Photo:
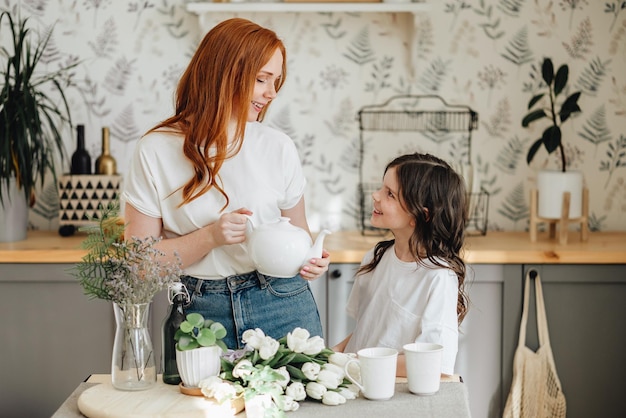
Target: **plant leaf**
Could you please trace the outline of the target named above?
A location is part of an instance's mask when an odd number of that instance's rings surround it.
[[[554,93],[556,97],[560,94],[567,83],[569,70],[567,65],[565,64],[558,69],[554,83]]]
[[[556,126],[549,126],[544,132],[542,138],[543,143],[548,153],[553,153],[561,143],[561,131],[560,127]]]
[[[524,127],[528,127],[528,125],[534,121],[542,118],[547,116],[547,115],[543,109],[539,109],[532,112],[531,112],[524,117],[522,121],[522,126]]]
[[[540,93],[542,94],[535,95],[529,102],[528,106],[528,110],[529,110],[546,94],[544,93]]]
[[[543,143],[542,138],[538,138],[533,144],[530,148],[526,158],[527,162],[527,164],[530,164],[536,153]]]
[[[545,82],[549,87],[551,85],[554,78],[554,69],[552,61],[550,58],[545,58],[542,65],[542,77]]]
[[[200,328],[203,327],[205,321],[202,315],[198,313],[191,313],[186,316],[187,323],[188,322],[194,327]]]
[[[572,113],[580,112],[581,110],[577,102],[582,92],[576,92],[568,97],[563,104],[559,113],[559,115],[561,122],[565,121],[570,117]]]
[[[216,341],[216,337],[214,333],[211,329],[210,329],[205,328],[200,330],[197,337],[196,338],[198,343],[202,346],[206,347],[215,345]]]

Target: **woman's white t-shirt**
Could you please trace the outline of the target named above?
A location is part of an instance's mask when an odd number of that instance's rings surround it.
[[[233,157],[226,160],[221,167],[218,181],[229,196],[229,204],[221,211],[227,200],[215,188],[189,203],[179,207],[182,200],[182,187],[194,176],[192,165],[182,152],[183,136],[167,132],[153,132],[140,139],[135,150],[125,184],[122,199],[143,214],[162,219],[165,238],[169,238],[184,235],[218,220],[222,214],[245,207],[253,212],[252,219],[255,226],[278,220],[281,209],[289,209],[295,206],[303,196],[306,183],[297,150],[292,140],[282,132],[256,122],[246,124],[245,136],[241,150]],[[218,247],[211,251],[201,260],[185,269],[186,274],[203,279],[217,279],[253,271],[254,266],[242,243]]]
[[[356,320],[356,326],[344,351],[354,353],[363,348],[380,346],[396,348],[402,354],[404,344],[415,342],[429,342],[443,345],[442,373],[453,374],[458,347],[458,326],[457,315],[458,281],[456,274],[452,270],[439,267],[427,262],[427,268],[415,262],[404,262],[397,258],[393,245],[385,251],[379,263],[374,270],[362,275],[357,275],[348,302],[347,313]],[[370,262],[373,257],[373,248],[364,257],[362,265]]]

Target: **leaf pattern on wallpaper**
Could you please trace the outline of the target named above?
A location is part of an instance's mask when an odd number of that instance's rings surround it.
[[[501,21],[499,17],[494,17],[493,12],[493,6],[485,4],[485,0],[480,0],[479,5],[474,7],[474,10],[477,15],[485,19],[485,22],[478,23],[478,26],[482,28],[486,36],[490,39],[495,40],[501,38],[505,33],[504,31],[499,29]]]
[[[563,11],[570,11],[569,27],[571,28],[572,26],[574,15],[576,10],[583,10],[583,5],[587,4],[587,0],[560,0],[559,3],[560,6]]]
[[[514,17],[518,17],[526,0],[499,0],[498,9],[509,16]]]
[[[114,66],[110,68],[105,77],[104,82],[104,88],[111,93],[122,97],[124,94],[130,78],[133,71],[132,67],[135,61],[136,60],[128,61],[124,56],[116,61]]]
[[[571,58],[578,59],[584,59],[584,55],[591,53],[591,46],[593,45],[592,32],[592,26],[589,16],[579,24],[576,34],[575,32],[569,43],[565,42],[562,43],[565,49]]]
[[[444,13],[448,13],[453,15],[453,19],[451,19],[451,28],[454,27],[456,21],[458,17],[463,10],[467,10],[471,9],[471,4],[462,0],[455,0],[452,2],[446,2],[445,4]],[[481,0],[482,3],[485,0]]]
[[[606,153],[607,159],[600,162],[599,171],[608,171],[609,175],[605,184],[605,190],[608,185],[615,170],[617,169],[626,167],[626,136],[620,134],[620,138],[615,141],[615,143],[609,143]]]
[[[142,133],[139,129],[136,123],[134,113],[134,109],[132,105],[128,105],[116,116],[110,127],[110,135],[112,139],[114,138],[119,140],[124,143],[129,143],[136,140]],[[114,148],[112,144],[110,148]]]
[[[138,1],[131,1],[128,3],[128,7],[127,11],[131,13],[136,13],[137,15],[135,21],[134,30],[138,27],[143,12],[156,6],[150,2],[143,0]]]
[[[497,174],[490,174],[490,164],[488,161],[484,161],[479,153],[475,156],[476,162],[476,177],[473,183],[478,185],[478,187],[474,186],[474,190],[483,190],[488,192],[490,196],[494,196],[498,195],[501,191],[501,187],[496,187],[497,182],[498,178]]]
[[[553,2],[541,3],[537,0],[534,0],[534,13],[535,17],[530,21],[537,28],[535,32],[541,37],[551,38],[554,30],[558,29],[558,23],[553,8]],[[545,4],[545,6],[541,5]]]
[[[497,212],[507,219],[508,219],[516,223],[521,220],[525,219],[529,217],[529,211],[524,190],[523,183],[518,183],[509,193],[504,199],[500,208],[497,209]]]
[[[619,85],[616,78],[612,77],[611,81],[612,83],[612,87],[611,92],[615,93],[615,97],[609,99],[609,103],[613,105],[615,108],[614,114],[620,116],[626,116],[626,83]],[[625,80],[621,80],[624,82]]]
[[[528,141],[522,141],[516,135],[510,139],[500,151],[496,157],[495,166],[503,172],[509,174],[515,174],[518,164],[525,162],[527,150],[526,145]]]
[[[611,139],[611,133],[606,120],[606,113],[604,103],[594,111],[585,122],[582,127],[582,131],[578,133],[580,137],[590,142],[596,146],[601,143]]]
[[[524,26],[514,34],[513,38],[509,40],[504,52],[500,54],[501,56],[519,67],[520,66],[533,60],[533,54],[528,43],[528,30],[526,26]]]
[[[106,95],[99,94],[97,83],[93,81],[89,75],[85,75],[83,82],[79,84],[78,88],[89,113],[99,118],[105,117],[111,113],[111,109],[107,106]]]
[[[451,55],[456,55],[462,53],[464,53],[472,57],[478,57],[480,54],[480,50],[475,46],[480,42],[476,36],[476,27],[465,19],[454,33],[450,43],[449,51]]]
[[[415,53],[418,60],[425,60],[427,56],[431,53],[434,45],[433,25],[431,18],[427,15],[418,13],[414,17],[416,21],[413,28],[413,43],[414,49],[413,53]]]
[[[88,10],[93,8],[94,10],[94,14],[93,18],[94,26],[95,28],[97,25],[97,20],[98,12],[103,9],[104,9],[112,3],[112,0],[84,0],[84,4],[86,9]]]
[[[604,215],[599,217],[597,217],[594,212],[589,215],[588,222],[588,227],[591,232],[597,232],[602,230],[604,221],[606,221],[607,217],[608,216]]]
[[[611,24],[609,28],[609,32],[613,30],[614,26],[621,11],[626,10],[626,0],[615,0],[611,2],[605,2],[605,8],[604,12],[607,13],[613,14],[613,18]]]
[[[615,32],[611,37],[608,50],[609,54],[617,56],[622,56],[626,55],[626,18],[621,23],[621,24]]]
[[[490,104],[492,92],[496,89],[504,85],[504,81],[507,74],[503,72],[500,68],[497,68],[490,64],[481,71],[479,71],[477,76],[478,80],[478,85],[484,90],[488,91],[487,103]]]
[[[46,219],[50,222],[54,219],[58,218],[59,212],[59,197],[56,184],[53,182],[46,185],[36,199],[35,204],[31,209],[32,211]]]
[[[375,102],[379,94],[384,89],[392,87],[390,86],[389,79],[391,75],[390,71],[393,67],[394,58],[389,56],[383,56],[378,63],[374,62],[372,65],[372,70],[370,74],[372,81],[365,83],[365,91],[374,93],[374,100]]]
[[[444,79],[448,73],[450,62],[446,62],[438,57],[430,63],[420,77],[417,83],[420,90],[427,93],[431,92],[434,93],[439,90]]]
[[[348,96],[339,102],[339,110],[333,114],[333,117],[331,121],[324,121],[325,126],[326,125],[333,136],[348,138],[350,134],[353,130],[355,117],[354,119],[355,111],[352,101]]]
[[[347,31],[341,28],[342,19],[338,18],[334,21],[328,22],[320,24],[321,26],[329,37],[335,40],[343,38],[347,33]]]
[[[604,213],[608,213],[614,210],[623,215],[626,211],[626,179],[623,177],[618,177],[614,183],[613,181],[613,186],[608,190],[605,196],[604,204],[602,208]]]
[[[511,124],[511,107],[507,96],[505,97],[496,104],[495,113],[486,121],[482,120],[481,124],[487,131],[490,137],[504,138],[509,129],[508,128]]]
[[[584,94],[596,97],[603,79],[608,75],[610,60],[602,62],[600,58],[598,57],[590,61],[586,69],[585,67],[576,83],[577,88],[581,90]]]
[[[347,51],[342,54],[345,58],[361,66],[366,64],[375,60],[375,53],[372,47],[369,37],[369,31],[367,25],[360,30],[347,47]]]
[[[52,26],[47,26],[40,35],[41,39],[50,36],[48,43],[40,58],[41,63],[47,65],[62,59],[61,53],[56,43],[55,34]]]
[[[334,165],[331,161],[327,161],[325,156],[322,153],[319,157],[319,162],[313,165],[317,173],[317,177],[315,181],[321,183],[329,194],[333,196],[345,192],[346,187],[341,184],[341,174],[334,174]]]
[[[530,81],[526,82],[523,82],[522,92],[530,94],[529,95],[528,99],[535,95],[537,91],[546,87],[546,85],[543,80],[541,70],[542,64],[541,62],[537,62],[530,65],[529,77]],[[521,122],[521,116],[520,119]]]
[[[156,11],[160,14],[170,19],[166,21],[163,24],[169,34],[175,39],[181,39],[185,37],[189,34],[188,26],[183,15],[179,17],[177,11],[184,10],[181,6],[173,5],[169,6],[166,0],[161,0],[163,4],[162,7],[156,7]]]
[[[104,23],[99,33],[96,37],[95,41],[86,42],[90,47],[96,56],[100,58],[112,58],[113,54],[115,51],[118,44],[117,35],[117,28],[113,18],[109,18]]]
[[[360,157],[361,153],[360,148],[360,140],[355,137],[349,142],[348,146],[343,149],[340,154],[339,160],[340,164],[339,163],[340,168],[347,172],[354,173],[358,173],[359,171]]]

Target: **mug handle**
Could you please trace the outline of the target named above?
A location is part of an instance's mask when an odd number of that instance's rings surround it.
[[[349,366],[351,363],[355,363],[360,364],[358,359],[350,359],[345,363],[344,368],[345,375],[348,380],[349,380],[358,387],[361,392],[364,392],[364,388],[361,383],[351,376],[349,372]]]

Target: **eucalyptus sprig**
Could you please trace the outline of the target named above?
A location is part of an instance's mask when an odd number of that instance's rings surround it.
[[[154,247],[161,239],[150,237],[143,239],[132,237],[127,240],[124,236],[125,223],[119,216],[119,201],[115,200],[102,209],[98,217],[92,220],[95,224],[85,226],[79,229],[89,234],[81,245],[89,252],[73,268],[72,273],[79,281],[86,295],[93,299],[97,298],[124,304],[149,303],[156,293],[167,288],[172,284],[179,281],[182,273],[180,258],[176,263],[167,262],[162,259],[166,254]]]

